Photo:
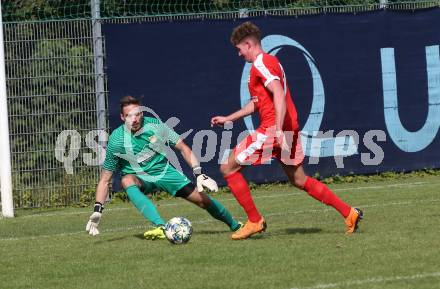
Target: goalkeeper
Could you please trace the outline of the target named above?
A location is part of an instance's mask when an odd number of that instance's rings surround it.
[[[157,189],[163,190],[175,197],[182,197],[204,209],[213,217],[227,224],[232,231],[236,231],[241,227],[241,223],[237,222],[223,205],[202,191],[204,186],[212,191],[217,191],[218,187],[215,181],[202,173],[199,163],[192,151],[180,138],[178,134],[158,119],[143,116],[141,105],[137,99],[131,96],[125,96],[120,100],[121,118],[125,123],[113,131],[109,139],[103,168],[96,191],[96,200],[92,214],[86,226],[87,231],[92,236],[99,234],[98,226],[102,217],[103,205],[108,195],[108,187],[114,172],[120,171],[122,175],[121,183],[131,202],[144,217],[156,227],[144,233],[144,237],[148,239],[165,239],[163,230],[165,223],[159,214],[155,206],[143,192],[147,193]],[[170,146],[180,151],[184,159],[192,168],[197,181],[197,189],[187,177],[173,167],[167,159],[167,152]]]

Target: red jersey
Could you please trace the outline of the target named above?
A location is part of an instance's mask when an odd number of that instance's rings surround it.
[[[272,93],[266,88],[269,83],[274,80],[279,80],[284,88],[284,90],[286,101],[286,113],[282,129],[285,131],[297,131],[299,127],[297,119],[297,112],[291,97],[290,90],[287,84],[284,70],[276,57],[266,53],[262,53],[258,55],[251,68],[248,84],[251,99],[259,113],[260,121],[259,129],[264,131],[266,128],[275,127],[276,123],[275,110]]]

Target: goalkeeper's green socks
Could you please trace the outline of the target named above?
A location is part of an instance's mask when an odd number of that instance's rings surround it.
[[[221,221],[228,225],[231,230],[236,231],[239,227],[240,229],[241,224],[236,221],[232,216],[230,212],[218,201],[210,196],[207,197],[209,197],[211,201],[211,205],[206,209],[212,217]]]
[[[128,198],[142,215],[156,226],[164,225],[165,223],[163,219],[160,216],[156,208],[147,196],[144,195],[136,185],[132,185],[125,189],[128,195]]]

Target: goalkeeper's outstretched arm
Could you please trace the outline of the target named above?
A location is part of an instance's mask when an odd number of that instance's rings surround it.
[[[112,178],[112,172],[107,170],[103,169],[101,173],[100,179],[96,190],[96,202],[103,204],[107,198],[109,185]]]
[[[214,180],[202,173],[202,169],[196,157],[190,148],[180,139],[175,146],[176,149],[180,151],[183,157],[189,166],[193,169],[193,173],[196,179],[197,183],[197,187],[199,192],[203,191],[205,187],[212,191],[218,191],[218,187],[216,182]]]
[[[90,235],[94,236],[99,235],[98,225],[99,225],[104,207],[103,205],[107,197],[108,193],[108,188],[110,181],[112,177],[112,171],[102,170],[101,176],[96,190],[96,201],[93,210],[93,212],[88,221],[86,225],[86,230]]]
[[[175,146],[175,147],[182,155],[186,163],[192,168],[197,167],[200,165],[198,160],[197,158],[189,147],[185,144],[183,140],[179,139],[179,140]]]

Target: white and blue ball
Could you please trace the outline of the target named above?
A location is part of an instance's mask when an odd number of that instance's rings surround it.
[[[167,222],[165,226],[165,234],[167,238],[171,243],[176,244],[183,244],[187,243],[190,239],[193,231],[191,223],[189,220],[183,217],[174,217]]]

